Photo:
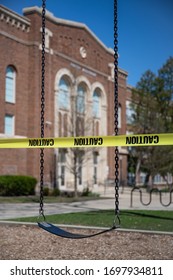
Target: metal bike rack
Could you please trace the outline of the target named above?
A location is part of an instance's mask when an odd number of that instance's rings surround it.
[[[173,191],[172,189],[169,193],[169,202],[166,204],[164,204],[162,198],[163,192],[160,191],[159,193],[160,195],[160,202],[164,207],[168,207],[173,201],[172,197]]]
[[[172,197],[173,191],[172,189],[169,193],[169,199],[167,204],[165,203],[163,203],[163,192],[159,191],[161,190],[156,189],[152,189],[149,193],[149,198],[148,202],[144,202],[142,197],[143,193],[141,189],[140,188],[135,186],[131,191],[130,203],[130,207],[133,207],[133,195],[134,191],[138,190],[139,192],[140,197],[140,201],[142,205],[147,206],[151,204],[152,200],[152,196],[153,192],[156,193],[156,192],[159,193],[160,203],[162,206],[166,207],[170,206],[173,201]]]

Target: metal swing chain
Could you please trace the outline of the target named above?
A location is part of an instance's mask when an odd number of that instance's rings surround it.
[[[117,13],[118,15],[117,6],[117,1],[119,0],[114,0],[114,116],[115,136],[119,135],[118,134],[118,110],[119,106],[118,97],[118,22]],[[119,210],[119,152],[118,147],[115,147],[115,219],[114,224],[116,228],[118,224],[119,225],[120,225]]]
[[[42,0],[42,59],[41,57],[42,61],[41,67],[42,65],[41,76],[41,138],[44,138],[44,120],[45,102],[45,22],[46,4],[46,0]],[[44,179],[44,150],[42,147],[40,150],[40,206],[39,213],[45,220],[43,205],[44,205],[43,201],[44,197],[43,198]]]
[[[118,100],[118,39],[117,12],[117,0],[114,0],[114,105],[115,135],[118,135],[118,105],[119,107]],[[41,79],[42,77],[41,92],[41,138],[44,138],[44,120],[45,98],[45,45],[45,22],[46,4],[46,0],[42,0],[42,74]],[[115,217],[116,215],[115,222],[115,227],[118,219],[118,224],[120,224],[119,211],[119,154],[118,147],[115,147]],[[44,149],[40,149],[40,205],[39,214],[45,218],[44,213],[43,204],[44,206],[43,199],[44,176]]]

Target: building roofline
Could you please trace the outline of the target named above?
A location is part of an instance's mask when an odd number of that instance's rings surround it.
[[[118,71],[122,73],[123,75],[127,77],[128,76],[128,72],[123,69],[118,67]]]
[[[52,13],[47,10],[46,11],[46,18],[53,22],[57,24],[63,24],[61,25],[71,26],[79,28],[84,29],[102,46],[107,52],[113,55],[114,53],[113,49],[112,48],[108,48],[92,31],[86,24],[79,22],[68,20],[60,18],[55,17],[53,13]],[[25,15],[30,14],[34,12],[36,12],[41,15],[42,15],[42,8],[37,6],[32,6],[34,7],[27,7],[23,9],[24,16]]]
[[[46,10],[46,18],[53,22],[57,24],[60,24],[68,26],[73,26],[75,27],[84,29],[98,42],[109,54],[114,55],[114,51],[112,48],[108,48],[91,30],[86,24],[74,21],[68,20],[63,19],[55,17],[50,11]],[[27,15],[33,13],[33,12],[37,12],[41,17],[42,13],[42,8],[37,6],[29,7],[24,8],[23,11],[24,16],[22,16],[4,6],[0,4],[0,11],[1,13],[5,13],[8,16],[25,24],[29,26],[31,25],[30,19],[27,18]],[[128,76],[128,72],[120,68],[118,68],[118,69],[120,73],[126,75],[124,76]]]
[[[30,21],[27,17],[23,16],[20,15],[13,11],[9,9],[3,5],[0,4],[0,9],[1,13],[3,13],[10,17],[23,23],[30,26]]]

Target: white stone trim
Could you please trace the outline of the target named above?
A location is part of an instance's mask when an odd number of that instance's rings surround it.
[[[19,15],[3,6],[4,5],[0,5],[0,19],[1,21],[5,21],[7,24],[11,24],[12,26],[22,30],[22,31],[29,32],[30,28],[30,20],[24,17]]]
[[[106,92],[103,86],[100,82],[95,82],[92,84],[91,91],[93,96],[93,94],[96,88],[99,88],[101,92],[101,106],[103,106],[107,107],[107,99]]]

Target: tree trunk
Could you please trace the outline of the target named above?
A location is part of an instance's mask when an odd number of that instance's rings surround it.
[[[149,171],[146,175],[144,184],[146,187],[147,191],[150,191],[151,190],[150,177],[151,175]]]
[[[142,160],[138,159],[135,172],[135,186],[138,186],[140,182],[139,181],[139,175],[140,171],[141,161]]]
[[[78,172],[77,171],[77,157],[75,152],[74,155],[74,196],[77,197],[78,196],[77,187]]]

